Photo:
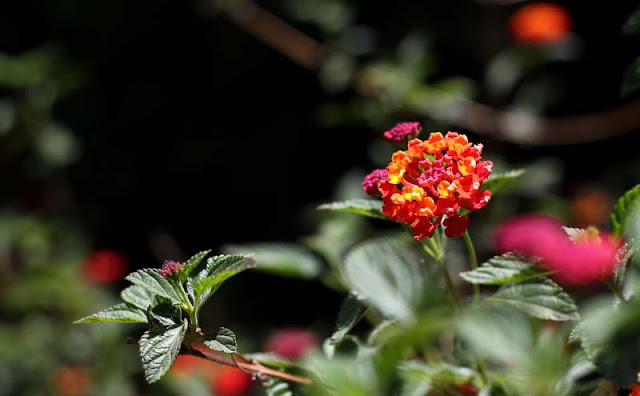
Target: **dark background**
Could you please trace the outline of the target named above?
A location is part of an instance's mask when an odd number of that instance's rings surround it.
[[[167,234],[184,255],[229,243],[262,240],[292,240],[313,230],[300,217],[300,209],[329,199],[338,178],[349,168],[367,169],[371,166],[366,147],[382,133],[364,124],[323,127],[316,120],[316,109],[329,99],[352,98],[357,92],[326,93],[314,71],[307,70],[253,37],[222,14],[204,14],[196,1],[110,1],[31,0],[4,2],[0,7],[0,51],[14,55],[51,42],[88,70],[85,83],[54,106],[54,118],[70,127],[81,143],[82,155],[76,162],[41,179],[19,172],[15,162],[4,163],[9,181],[3,202],[31,211],[66,216],[81,223],[96,249],[107,248],[125,251],[136,268],[160,265],[150,246],[150,239]],[[501,4],[489,2],[359,2],[352,2],[357,22],[375,28],[380,48],[392,48],[411,28],[420,27],[431,37],[434,52],[438,54],[438,77],[460,74],[480,81],[490,59],[513,42],[506,28],[508,17],[519,4]],[[562,3],[572,15],[574,33],[583,40],[582,56],[577,60],[548,65],[526,77],[534,79],[537,73],[551,74],[563,80],[568,88],[562,100],[547,112],[549,116],[580,114],[612,107],[630,99],[620,98],[620,82],[624,71],[637,54],[638,38],[620,35],[620,26],[637,5],[636,1],[600,2],[572,1]],[[601,179],[614,168],[626,173],[625,162],[636,157],[638,134],[629,134],[588,144],[546,147],[518,145],[482,137],[487,148],[515,162],[542,157],[554,157],[563,163],[564,181],[559,192],[569,197],[582,182]],[[255,305],[246,312],[256,316],[269,305],[299,293],[318,297],[309,284],[270,278],[271,299],[248,298]],[[262,7],[287,20],[285,2],[259,2]],[[309,309],[309,321],[324,307],[332,316],[339,298],[329,294],[330,303]],[[322,34],[310,24],[289,20],[295,27],[322,42]],[[607,186],[613,195],[624,192],[634,180]],[[291,313],[284,309],[274,313],[276,321],[286,322]],[[65,199],[53,203],[48,199],[62,187]],[[492,102],[481,89],[477,100]],[[256,274],[255,278],[254,287],[264,280]],[[474,139],[474,131],[466,131]]]

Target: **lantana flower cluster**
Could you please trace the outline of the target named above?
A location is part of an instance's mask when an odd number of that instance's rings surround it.
[[[383,178],[384,172],[375,171],[375,179],[379,179],[377,187],[383,201],[382,211],[393,220],[411,225],[414,239],[420,240],[432,236],[436,228],[442,223],[445,228],[445,235],[449,237],[458,237],[463,235],[470,222],[468,216],[459,213],[460,208],[471,212],[485,206],[491,198],[491,191],[481,189],[483,182],[489,177],[493,165],[491,161],[481,161],[483,145],[479,144],[473,145],[464,134],[449,132],[445,135],[439,132],[433,132],[426,141],[415,138],[408,141],[408,149],[396,151],[386,169],[387,177]],[[366,181],[374,182],[365,178],[363,189]],[[367,192],[373,196],[371,189]]]

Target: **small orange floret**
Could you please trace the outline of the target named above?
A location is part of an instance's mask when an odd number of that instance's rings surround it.
[[[533,3],[524,6],[517,10],[511,17],[509,23],[509,27],[516,41],[520,43],[527,44],[553,43],[561,40],[569,33],[571,26],[571,20],[569,14],[564,8],[557,4],[551,3]]]

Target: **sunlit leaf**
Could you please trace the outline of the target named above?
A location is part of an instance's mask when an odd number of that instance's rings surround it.
[[[178,324],[182,321],[182,311],[180,308],[168,303],[162,303],[164,304],[159,304],[150,309],[149,312],[150,321],[159,323],[159,324],[168,326]]]
[[[267,396],[294,396],[294,394],[289,383],[285,381],[279,379],[271,378],[265,390]]]
[[[345,258],[343,267],[344,277],[351,287],[387,318],[405,320],[413,318],[415,309],[422,303],[425,282],[418,263],[420,258],[419,252],[413,245],[398,239],[388,238],[380,238],[361,243],[352,249]]]
[[[163,277],[158,269],[153,269],[148,268],[139,270],[128,275],[125,279],[134,284],[139,286],[156,295],[169,299],[172,303],[177,304],[182,303],[182,299],[179,293],[169,281]]]
[[[207,259],[205,268],[200,271],[195,277],[193,286],[196,298],[196,304],[199,306],[211,296],[225,280],[247,269],[255,267],[256,263],[249,255],[236,254],[238,255],[218,255]]]
[[[350,200],[323,204],[317,207],[321,210],[329,210],[347,212],[380,219],[389,219],[382,211],[382,201],[367,199],[352,199]]]
[[[496,256],[491,259],[474,270],[459,273],[460,277],[470,283],[475,284],[501,285],[521,282],[541,275],[534,267],[536,263],[525,259],[513,253],[507,253],[500,256]]]
[[[145,311],[152,304],[153,300],[153,296],[148,293],[145,289],[141,287],[136,285],[132,285],[122,290],[120,294],[122,300],[135,306]]]
[[[627,224],[627,220],[637,207],[639,208],[638,204],[640,203],[640,184],[633,187],[620,197],[613,209],[610,219],[612,231],[615,235],[621,236],[626,232]],[[640,68],[640,63],[638,65]]]
[[[180,350],[187,328],[187,323],[185,322],[179,325],[163,326],[155,327],[145,332],[140,339],[139,344],[139,350],[146,381],[152,383],[160,379],[171,367],[175,361]]]
[[[322,269],[322,261],[310,251],[294,244],[261,242],[242,245],[227,245],[224,249],[225,253],[230,254],[235,254],[246,253],[251,254],[256,263],[256,270],[283,276],[307,279],[312,279],[319,275]]]
[[[489,178],[485,181],[483,183],[481,188],[490,191],[494,194],[498,191],[502,189],[520,177],[526,172],[525,169],[516,169],[504,173],[496,174],[491,174]]]
[[[542,278],[544,279],[503,287],[486,301],[497,302],[509,304],[530,315],[541,319],[558,321],[575,320],[580,318],[575,302],[561,287],[551,280]]]
[[[352,292],[347,295],[339,310],[335,328],[333,333],[330,338],[331,342],[336,343],[340,342],[345,336],[358,322],[363,316],[366,311],[367,307],[364,302],[363,298],[356,293]]]
[[[91,323],[102,322],[125,323],[147,323],[147,318],[145,312],[140,309],[140,308],[128,303],[121,303],[101,311],[75,321],[74,323]]]
[[[191,273],[212,250],[206,250],[197,253],[188,259],[183,265],[182,269],[180,273],[180,279],[184,282],[188,278]]]
[[[237,342],[235,333],[229,329],[221,327],[215,337],[205,340],[204,343],[207,347],[218,352],[231,353],[235,352],[237,349]]]

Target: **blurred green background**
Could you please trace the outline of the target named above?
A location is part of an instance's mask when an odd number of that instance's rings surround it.
[[[29,0],[0,4],[0,165],[3,190],[0,227],[0,395],[85,395],[208,394],[208,386],[175,378],[145,387],[135,349],[124,342],[140,329],[118,325],[74,326],[71,322],[116,300],[126,272],[160,265],[164,259],[181,260],[200,250],[222,251],[230,245],[257,242],[299,242],[315,251],[341,257],[341,231],[355,240],[382,225],[368,219],[338,223],[314,210],[318,204],[338,198],[365,197],[359,187],[364,174],[385,165],[393,148],[380,135],[399,121],[420,121],[425,131],[456,130],[485,145],[485,158],[495,161],[497,170],[528,169],[517,189],[498,198],[472,219],[481,259],[491,254],[490,235],[494,225],[513,214],[535,210],[557,215],[573,226],[595,225],[605,227],[615,199],[640,180],[640,105],[638,101],[640,38],[629,19],[638,6],[637,1],[599,2],[572,1],[554,2],[556,14],[514,18],[524,7],[538,2],[487,0],[450,2],[305,0],[248,2],[227,0],[153,1],[111,1]],[[318,281],[250,271],[223,287],[207,314],[210,326],[234,326],[243,351],[261,350],[268,335],[287,325],[310,329],[322,337],[329,335],[343,293]]]

